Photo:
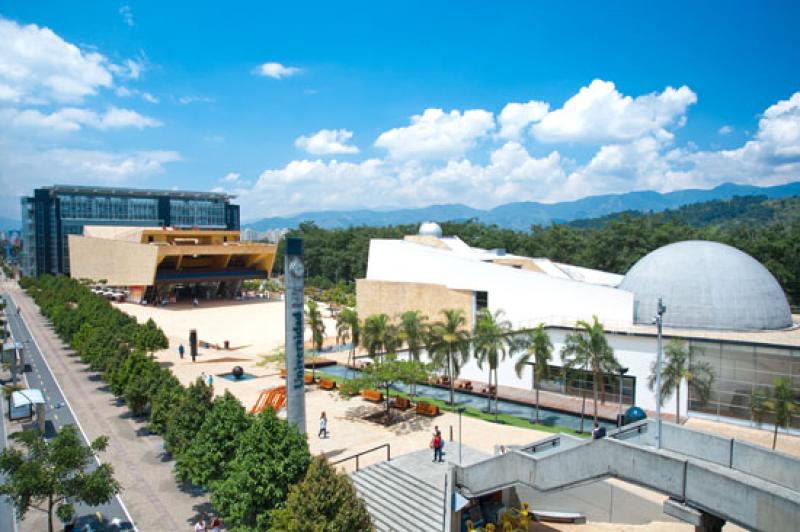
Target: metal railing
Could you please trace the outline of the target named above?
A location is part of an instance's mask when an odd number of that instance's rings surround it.
[[[355,459],[356,467],[356,471],[360,470],[359,469],[359,458],[363,455],[373,452],[385,447],[386,449],[386,460],[391,461],[390,443],[386,443],[369,449],[331,463],[332,466],[338,465],[351,460]]]

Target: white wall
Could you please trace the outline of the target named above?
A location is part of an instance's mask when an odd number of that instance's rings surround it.
[[[502,309],[515,327],[532,326],[546,318],[581,319],[590,320],[594,314],[602,321],[627,324],[631,324],[633,316],[633,293],[613,288],[569,280],[558,279],[548,275],[474,260],[456,255],[448,251],[399,240],[371,240],[366,279],[375,280],[442,284],[454,289],[463,289],[488,292],[490,311]]]

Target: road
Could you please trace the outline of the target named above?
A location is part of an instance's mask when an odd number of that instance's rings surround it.
[[[29,365],[29,370],[25,374],[30,388],[38,388],[42,391],[46,401],[46,437],[50,437],[64,425],[71,424],[78,426],[84,443],[88,446],[88,440],[80,424],[64,396],[60,387],[31,334],[23,316],[19,315],[16,310],[16,304],[10,294],[5,291],[3,295],[7,301],[6,312],[10,329],[15,340],[24,345],[25,362]],[[136,529],[120,497],[116,496],[109,503],[96,507],[77,505],[79,530],[84,530],[87,524],[93,531],[128,529]],[[95,516],[98,511],[105,517],[105,524],[98,522]],[[117,524],[112,527],[112,522]]]

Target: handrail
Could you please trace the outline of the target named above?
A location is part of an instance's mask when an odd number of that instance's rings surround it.
[[[355,459],[356,463],[356,471],[360,470],[359,469],[359,457],[382,448],[386,447],[387,452],[387,456],[386,460],[391,461],[390,443],[385,443],[370,449],[357,453],[353,455],[330,463],[334,466],[350,460]]]

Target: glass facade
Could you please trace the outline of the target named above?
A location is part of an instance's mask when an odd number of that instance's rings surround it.
[[[752,344],[699,340],[691,339],[690,343],[694,351],[694,360],[708,363],[713,370],[715,376],[709,401],[702,404],[690,387],[689,398],[689,409],[719,417],[727,417],[750,420],[751,414],[749,405],[751,394],[759,388],[769,396],[772,392],[774,381],[778,378],[790,378],[796,398],[800,396],[800,348],[767,346]],[[795,411],[791,421],[792,428],[800,428],[800,411]],[[772,423],[775,419],[767,413],[763,422]]]
[[[579,397],[585,393],[590,400],[593,396],[594,376],[591,371],[577,370],[572,370],[565,376],[564,368],[559,366],[549,366],[549,377],[541,380],[541,389],[558,393]],[[605,400],[616,403],[619,401],[620,378],[618,374],[602,374],[603,383],[600,388],[601,394],[605,395]],[[622,379],[622,404],[635,404],[635,398],[636,378],[626,374]]]
[[[68,234],[80,235],[85,225],[107,225],[149,227],[170,226],[182,228],[217,229],[239,230],[239,207],[230,203],[231,197],[224,194],[212,193],[60,186],[35,189],[33,197],[22,198],[21,205],[23,225],[23,272],[30,276],[37,276],[43,273],[69,273]]]

